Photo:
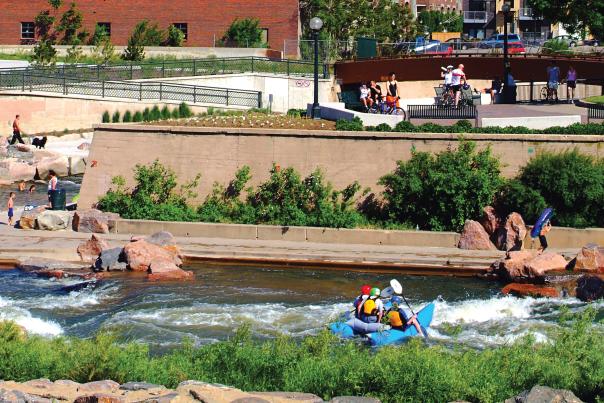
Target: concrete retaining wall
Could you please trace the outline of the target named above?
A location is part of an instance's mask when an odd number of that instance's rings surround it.
[[[397,160],[409,160],[413,148],[419,151],[440,152],[457,144],[457,134],[349,132],[252,129],[238,129],[112,125],[101,125],[96,128],[89,158],[97,162],[95,167],[87,167],[81,191],[80,206],[86,208],[95,203],[109,189],[112,177],[119,175],[125,176],[128,185],[132,185],[132,170],[137,163],[148,164],[156,159],[173,169],[182,181],[191,180],[198,173],[202,173],[197,202],[201,202],[210,191],[214,182],[225,184],[232,180],[237,169],[249,164],[252,174],[251,184],[257,184],[267,179],[273,162],[283,167],[293,166],[304,176],[318,168],[322,169],[326,179],[340,190],[356,180],[363,188],[370,187],[374,191],[381,191],[377,184],[379,178],[395,169]],[[556,135],[500,135],[466,134],[465,138],[476,142],[480,148],[491,146],[495,155],[501,158],[503,174],[511,177],[534,156],[541,151],[557,151],[576,147],[583,153],[602,157],[604,136]]]

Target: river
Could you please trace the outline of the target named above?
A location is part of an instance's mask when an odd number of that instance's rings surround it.
[[[79,290],[77,280],[68,279],[51,281],[24,274],[17,270],[0,270],[0,319],[14,320],[32,333],[48,336],[69,335],[87,337],[102,329],[113,329],[125,340],[148,342],[160,348],[169,348],[188,338],[196,345],[227,339],[241,323],[249,323],[256,338],[265,339],[284,334],[298,338],[317,333],[328,323],[346,310],[362,284],[385,285],[393,277],[342,271],[324,271],[213,266],[189,267],[197,274],[194,282],[170,283],[149,283],[142,277],[126,275],[122,278],[99,281]],[[539,340],[545,340],[551,330],[556,328],[563,304],[573,311],[583,310],[586,305],[574,299],[542,299],[501,296],[499,284],[478,279],[398,276],[404,288],[404,292],[415,309],[437,298],[434,322],[430,332],[431,342],[449,345],[462,344],[477,348],[489,347],[508,343],[530,332]],[[602,317],[604,306],[598,306]]]

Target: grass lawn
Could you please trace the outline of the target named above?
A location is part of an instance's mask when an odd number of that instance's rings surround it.
[[[604,104],[604,96],[594,96],[592,97],[586,98],[585,101],[587,102],[599,104]]]

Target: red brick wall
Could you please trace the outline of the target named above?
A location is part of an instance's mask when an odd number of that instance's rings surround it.
[[[235,18],[255,17],[260,19],[260,26],[269,30],[268,39],[270,48],[282,50],[284,40],[295,40],[298,36],[299,17],[298,0],[125,0],[75,0],[78,8],[84,14],[84,26],[92,33],[97,22],[110,22],[112,41],[115,45],[125,45],[135,24],[145,18],[158,23],[161,28],[165,28],[172,23],[188,23],[188,40],[185,46],[213,46],[214,34],[218,40]],[[21,44],[21,22],[31,22],[40,11],[49,8],[47,0],[0,0],[0,44]],[[64,5],[57,14],[61,15],[72,1],[66,0]]]

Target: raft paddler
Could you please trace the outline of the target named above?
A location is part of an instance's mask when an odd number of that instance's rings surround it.
[[[416,329],[419,335],[425,338],[425,336],[417,319],[417,315],[410,315],[402,308],[400,306],[402,302],[402,298],[398,296],[393,296],[390,301],[392,305],[387,314],[387,315],[391,328],[397,330],[404,331],[408,326],[413,325]]]
[[[369,296],[363,303],[359,305],[359,318],[363,321],[367,323],[380,323],[382,318],[384,314],[384,305],[380,298],[381,290],[375,287],[370,290]]]

